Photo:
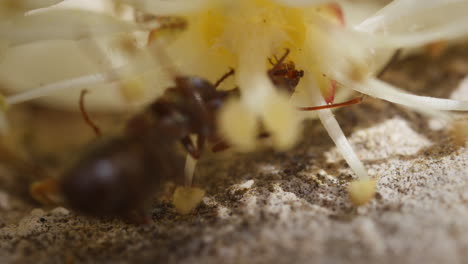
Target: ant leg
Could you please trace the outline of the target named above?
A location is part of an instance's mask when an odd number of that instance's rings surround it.
[[[232,67],[229,72],[228,70],[228,72],[226,73],[214,84],[214,88],[217,88],[225,79],[234,74],[235,71]]]
[[[101,136],[101,132],[99,128],[91,119],[86,111],[84,103],[85,95],[89,92],[85,89],[81,91],[79,102],[79,106],[82,116],[84,120],[94,131],[97,137],[99,137]]]
[[[361,103],[363,101],[364,97],[365,96],[361,96],[342,103],[332,104],[325,105],[321,106],[309,107],[299,107],[298,109],[301,111],[313,111],[325,109],[335,108],[339,107],[348,106]]]

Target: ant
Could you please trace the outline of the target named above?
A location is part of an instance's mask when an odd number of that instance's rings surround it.
[[[144,204],[148,199],[164,182],[172,179],[180,183],[184,176],[183,167],[183,158],[176,152],[176,145],[179,141],[184,148],[194,159],[198,159],[202,152],[206,141],[218,141],[216,125],[216,115],[226,98],[231,95],[232,91],[217,91],[217,87],[224,79],[233,74],[234,69],[222,76],[220,80],[213,84],[203,78],[179,75],[174,78],[175,86],[167,89],[162,96],[157,99],[140,113],[130,119],[123,134],[113,139],[105,141],[80,158],[77,163],[66,172],[60,181],[60,188],[69,206],[79,211],[94,215],[125,215]],[[197,135],[197,140],[195,144],[189,135]]]
[[[164,182],[172,180],[178,184],[183,182],[185,174],[183,169],[184,157],[177,152],[179,142],[194,160],[200,157],[206,142],[219,141],[216,125],[217,112],[223,105],[226,98],[239,95],[239,88],[221,92],[217,88],[225,79],[234,74],[233,68],[213,84],[206,79],[194,76],[186,76],[172,71],[174,86],[167,88],[163,94],[141,112],[132,117],[126,124],[124,131],[118,136],[95,143],[57,180],[39,182],[31,186],[31,193],[37,200],[55,203],[49,197],[56,194],[50,192],[60,192],[68,206],[86,214],[100,216],[128,216],[142,207]],[[164,34],[165,30],[176,28],[186,28],[186,23],[179,19],[174,22],[170,20],[161,27],[150,32],[148,46],[157,35]],[[93,129],[97,136],[101,137],[101,132],[86,112],[84,104],[84,97],[87,91],[83,90],[80,97],[79,106],[85,122]],[[158,52],[161,58],[167,59],[164,53]],[[196,143],[191,139],[192,134],[196,136]],[[166,22],[164,16],[161,21]]]
[[[279,60],[276,56],[274,56],[276,63],[269,58],[268,59],[270,63],[273,67],[267,71],[267,73],[274,86],[281,90],[285,90],[289,95],[293,94],[300,80],[304,75],[304,70],[297,70],[293,61],[284,62],[287,56],[289,55],[290,51],[288,48],[285,53]]]

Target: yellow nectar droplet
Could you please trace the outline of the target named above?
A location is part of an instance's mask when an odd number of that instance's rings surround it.
[[[205,194],[205,190],[199,188],[193,187],[186,187],[182,186],[175,189],[173,197],[173,203],[177,212],[184,215],[191,212],[199,205],[203,198]]]
[[[364,205],[368,203],[375,197],[376,191],[376,181],[372,179],[365,179],[363,180],[357,180],[352,182],[348,185],[348,189],[349,197],[351,201],[354,205],[359,206]]]

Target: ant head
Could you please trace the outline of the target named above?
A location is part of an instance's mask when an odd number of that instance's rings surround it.
[[[188,97],[192,96],[193,97],[200,97],[199,99],[203,100],[204,102],[208,101],[213,98],[216,94],[216,89],[210,82],[205,79],[199,77],[193,76],[179,76],[175,78],[176,86],[185,89],[184,90]]]
[[[215,86],[205,79],[199,77],[189,76],[180,76],[175,78],[176,85],[182,92],[185,99],[183,102],[186,110],[186,115],[189,116],[190,123],[189,125],[192,131],[196,131],[197,133],[206,137],[211,137],[216,133],[215,122],[215,110],[212,106],[212,101],[216,100],[217,94]]]

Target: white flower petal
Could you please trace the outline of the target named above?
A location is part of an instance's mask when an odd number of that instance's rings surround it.
[[[48,7],[57,4],[61,2],[63,2],[63,0],[0,0],[0,14],[6,15],[16,13],[22,13],[26,11],[31,10]]]
[[[317,5],[327,3],[329,3],[333,1],[328,0],[274,0],[274,2],[275,2],[289,6],[297,7],[302,6],[306,6]],[[334,1],[333,2],[337,2],[339,3],[341,1]]]
[[[76,78],[69,79],[62,81],[41,86],[34,89],[7,97],[6,101],[8,105],[16,104],[35,99],[52,94],[61,90],[77,87],[83,87],[88,85],[92,85],[114,81],[118,81],[115,78],[114,72],[106,72],[104,73],[98,73],[80,77]]]
[[[454,19],[449,21],[451,22],[444,25],[431,28],[427,30],[409,33],[391,34],[383,36],[369,36],[369,38],[374,38],[375,42],[375,47],[384,46],[395,48],[404,48],[417,47],[432,43],[437,41],[441,41],[459,39],[468,36],[468,17],[467,17],[458,20]]]
[[[434,110],[455,111],[468,111],[468,101],[461,101],[421,96],[413,95],[396,88],[389,84],[376,79],[370,79],[365,82],[359,83],[350,81],[346,82],[347,86],[359,92],[378,98],[395,103],[418,109],[425,108]]]
[[[65,1],[63,0],[14,0],[12,1],[20,2],[19,5],[25,9],[29,10],[42,8],[51,6],[59,3]]]
[[[169,1],[159,0],[119,0],[118,2],[126,3],[133,6],[137,9],[142,10],[145,12],[160,15],[181,15],[198,11],[205,9],[212,1],[210,0],[173,0]]]
[[[119,91],[120,83],[126,81],[126,78],[144,77],[143,82],[151,86],[151,92],[146,93],[145,101],[150,100],[157,91],[162,91],[168,83],[167,78],[163,78],[162,73],[149,53],[143,52],[120,62],[109,65],[103,70],[92,58],[88,58],[84,52],[77,48],[70,49],[69,41],[51,41],[44,43],[43,48],[51,47],[53,52],[49,53],[45,49],[41,54],[42,47],[36,43],[29,47],[23,46],[15,52],[26,56],[23,60],[17,60],[18,56],[10,53],[8,58],[0,66],[0,78],[4,81],[5,87],[11,90],[25,90],[7,97],[7,104],[14,104],[47,96],[51,98],[45,98],[50,105],[76,109],[76,104],[80,89],[100,89],[90,95],[87,105],[88,109],[111,110],[124,109],[126,105]],[[75,63],[67,67],[63,67],[68,59]],[[74,53],[67,57],[66,51],[71,49]],[[48,61],[48,67],[40,67],[44,61]],[[30,54],[32,58],[25,55]],[[47,56],[52,56],[47,60]]]
[[[384,30],[388,30],[395,24],[399,22],[406,24],[406,30],[411,29],[414,23],[421,21],[421,15],[425,19],[437,16],[443,16],[446,21],[450,21],[453,17],[451,16],[449,20],[446,14],[453,14],[453,10],[456,14],[462,15],[461,10],[466,11],[466,0],[427,0],[423,1],[407,0],[395,0],[355,27],[356,30],[367,32],[375,32]]]
[[[74,40],[92,36],[101,36],[125,32],[130,32],[140,30],[144,30],[140,26],[130,22],[124,21],[108,15],[80,10],[53,10],[53,11],[37,13],[22,17],[16,17],[13,19],[0,23],[0,39],[6,39],[13,45],[17,45],[39,40],[58,39],[65,39]]]

